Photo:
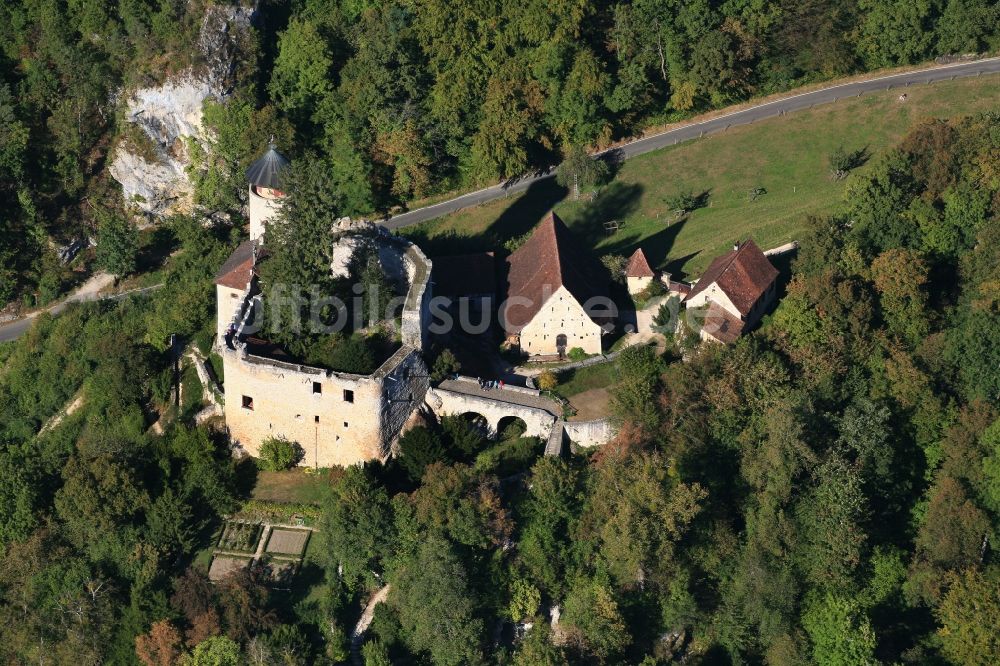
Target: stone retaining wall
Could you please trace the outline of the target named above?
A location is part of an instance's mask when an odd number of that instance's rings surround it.
[[[616,433],[615,429],[609,421],[605,419],[590,421],[567,421],[563,424],[566,435],[572,443],[580,447],[587,448],[604,445],[613,439]]]

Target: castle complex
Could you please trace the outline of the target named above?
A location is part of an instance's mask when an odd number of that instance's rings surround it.
[[[275,223],[284,197],[278,177],[289,162],[272,146],[248,171],[250,238],[237,247],[216,276],[217,314],[217,345],[224,364],[225,420],[233,442],[249,454],[258,455],[261,444],[269,438],[280,438],[298,443],[306,454],[300,464],[321,467],[350,464],[388,457],[389,448],[413,411],[423,403],[428,387],[428,374],[422,355],[427,333],[431,263],[418,248],[370,224],[362,228],[345,221],[338,230],[347,238],[356,233],[373,234],[382,268],[398,283],[407,285],[402,315],[401,347],[368,376],[339,372],[295,363],[278,347],[254,336],[255,315],[262,306],[256,271],[267,225]]]

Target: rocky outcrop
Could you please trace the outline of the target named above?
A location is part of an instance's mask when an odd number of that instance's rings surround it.
[[[251,37],[252,9],[236,6],[212,6],[206,10],[198,43],[205,64],[169,78],[160,86],[135,90],[125,97],[126,119],[141,131],[136,133],[144,144],[141,148],[132,141],[119,141],[109,172],[121,185],[125,200],[147,214],[160,215],[191,211],[193,188],[188,175],[191,159],[188,142],[195,141],[205,151],[211,147],[202,122],[202,107],[207,98],[223,99],[232,92],[239,54]]]

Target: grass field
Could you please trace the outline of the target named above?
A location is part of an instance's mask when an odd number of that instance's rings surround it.
[[[324,488],[329,485],[326,475],[307,472],[304,468],[297,467],[290,470],[277,472],[267,471],[259,471],[252,493],[252,499],[280,502],[309,503],[320,503],[324,495]]]
[[[616,382],[617,376],[617,366],[615,362],[606,362],[580,368],[557,371],[558,384],[553,391],[559,395],[566,398],[594,389],[606,387]]]
[[[471,208],[404,230],[432,255],[500,248],[504,240],[528,231],[552,208],[597,252],[628,254],[640,245],[654,265],[680,275],[696,275],[736,240],[751,237],[765,249],[799,238],[808,214],[832,213],[841,205],[846,181],[834,181],[829,178],[828,155],[841,145],[848,150],[867,149],[873,160],[900,140],[914,124],[931,117],[954,117],[1000,108],[1000,75],[909,87],[907,102],[898,102],[899,90],[874,93],[767,120],[630,159],[623,164],[613,181],[601,189],[592,202],[567,200],[567,192],[552,181],[536,185],[522,195]],[[671,215],[664,198],[684,190],[708,194],[708,206],[691,213],[685,220],[668,224]],[[623,229],[610,237],[603,224],[611,219],[626,223]],[[767,193],[751,202],[747,196],[749,189],[762,186]]]

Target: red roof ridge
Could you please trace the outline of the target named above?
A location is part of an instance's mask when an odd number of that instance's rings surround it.
[[[685,299],[691,299],[713,283],[718,283],[720,288],[726,293],[744,316],[748,314],[754,303],[778,275],[777,271],[752,239],[748,239],[742,243],[738,243],[733,250],[714,259]],[[730,268],[737,267],[735,274],[730,274]]]
[[[597,295],[607,296],[606,276],[603,266],[594,259],[588,248],[581,245],[553,210],[534,227],[524,244],[507,257],[508,272],[507,283],[508,302],[502,309],[507,332],[519,330],[531,320],[558,289],[565,288],[582,306],[590,298]],[[513,305],[514,297],[526,297],[532,305]]]
[[[560,283],[564,283],[563,276],[561,258],[562,253],[559,247],[556,226],[556,215],[554,211],[550,211],[548,216],[543,220],[543,224],[546,224],[547,229],[553,237],[553,245],[557,250],[555,253],[555,273],[559,278]]]

